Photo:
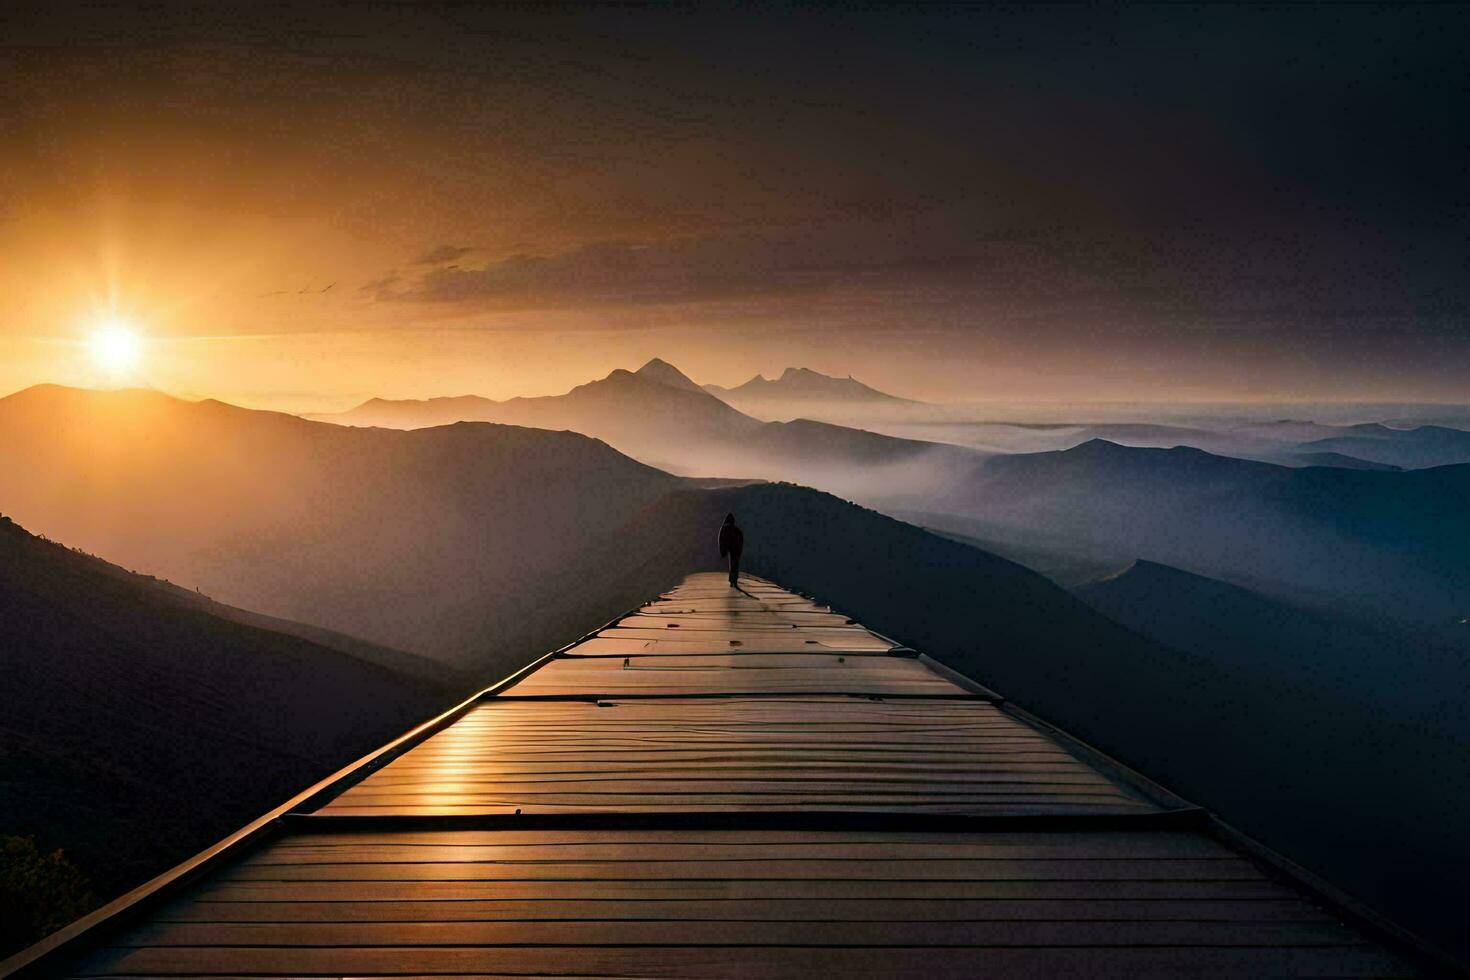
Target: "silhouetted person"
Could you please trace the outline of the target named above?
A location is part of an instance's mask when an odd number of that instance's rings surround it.
[[[729,582],[732,587],[738,587],[738,580],[740,560],[743,549],[743,531],[735,524],[735,516],[731,512],[726,517],[718,535],[718,544],[721,557],[728,557],[729,565]]]

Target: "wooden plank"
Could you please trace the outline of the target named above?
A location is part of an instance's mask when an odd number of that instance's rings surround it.
[[[961,702],[938,709],[856,699],[764,702],[742,698],[737,701],[619,702],[613,709],[592,704],[489,703],[331,801],[321,812],[338,815],[538,812],[584,807],[589,810],[802,809],[924,809],[936,812],[1073,812],[1080,806],[1112,813],[1144,804],[1061,749],[1051,739],[981,702]],[[680,657],[666,661],[680,667],[736,658]],[[818,665],[831,658],[802,657]]]
[[[483,773],[487,779],[499,775],[492,766],[513,763],[523,767],[544,760],[543,768],[533,771],[553,773],[563,766],[590,767],[583,770],[596,773],[595,767],[604,765],[611,774],[623,767],[632,772],[647,768],[663,774],[696,774],[700,771],[735,772],[747,766],[763,777],[779,778],[783,773],[805,771],[826,779],[841,778],[831,767],[842,763],[851,773],[869,773],[881,777],[905,772],[941,774],[1036,774],[1041,776],[1091,771],[1059,757],[1034,752],[988,753],[970,760],[964,754],[933,754],[837,746],[748,746],[742,749],[718,746],[702,750],[692,746],[670,749],[612,749],[580,755],[574,745],[565,745],[554,751],[513,753],[508,763],[489,763]],[[347,792],[354,793],[378,786],[430,782],[457,775],[474,782],[478,774],[477,762],[448,759],[432,759],[392,769],[384,767],[382,780],[365,779]],[[510,772],[506,779],[524,778],[524,772]],[[864,765],[869,759],[876,764],[872,767]]]
[[[957,860],[1073,860],[1080,859],[1149,862],[1173,860],[1240,860],[1234,853],[1210,845],[1202,838],[1186,838],[1193,846],[1174,841],[1142,842],[1128,847],[1126,841],[1104,848],[1047,841],[1047,834],[1038,834],[1039,839],[1025,844],[995,845],[983,843],[933,844],[899,841],[861,845],[838,842],[770,844],[585,843],[557,845],[533,844],[423,844],[398,842],[331,844],[329,835],[320,843],[284,848],[269,848],[246,859],[245,864],[257,866],[327,863],[479,862],[560,860],[570,853],[585,861],[747,861],[755,854],[770,859],[936,862],[953,862]],[[1151,839],[1153,834],[1136,834]]]
[[[647,607],[620,621],[619,626],[648,625],[649,621],[661,624],[673,622],[699,628],[740,627],[746,625],[773,628],[793,626],[800,628],[822,628],[868,630],[858,622],[840,613],[820,610],[789,609],[783,610],[717,610],[673,612],[666,609]]]
[[[973,755],[881,750],[865,746],[847,747],[835,744],[784,746],[716,746],[702,750],[693,746],[671,749],[642,747],[584,755],[577,753],[574,745],[548,746],[547,751],[508,751],[503,755],[432,756],[392,768],[384,767],[375,785],[412,782],[456,774],[467,780],[505,776],[513,778],[526,774],[650,772],[672,774],[717,770],[727,774],[743,771],[762,776],[801,772],[826,775],[917,773],[953,774],[968,773],[1024,774],[1093,773],[1069,758],[1038,751],[995,752]]]
[[[892,644],[859,627],[815,627],[781,623],[704,624],[691,620],[682,623],[672,620],[662,621],[655,619],[651,622],[626,621],[622,624],[599,631],[596,635],[605,638],[645,638],[691,642],[728,637],[740,639],[770,638],[774,640],[809,639],[856,645],[885,650],[892,648]]]
[[[935,793],[1046,791],[1063,792],[1055,787],[1085,787],[1090,794],[1113,789],[1110,783],[1095,774],[1084,772],[1043,773],[899,772],[863,772],[856,769],[845,775],[792,769],[777,774],[755,770],[723,769],[718,766],[672,773],[655,770],[550,774],[491,774],[476,778],[462,772],[404,779],[382,779],[358,786],[355,798],[374,795],[451,796],[468,792],[587,792],[619,787],[655,792],[714,793],[742,794],[750,792],[799,791],[816,793],[888,788],[911,792],[933,787]]]
[[[612,817],[639,815],[662,816],[671,821],[678,814],[702,814],[714,811],[731,815],[802,815],[812,820],[824,813],[840,814],[853,818],[876,815],[991,818],[1047,817],[1056,819],[1095,816],[1127,817],[1151,814],[1148,810],[1128,803],[1093,800],[1030,801],[967,799],[940,801],[925,798],[893,801],[811,800],[682,796],[658,797],[637,810],[630,810],[626,798],[557,798],[462,801],[457,803],[427,804],[421,801],[387,801],[347,806],[332,813],[333,818],[368,817],[401,821],[406,817],[466,818],[471,817],[567,817],[603,814]]]
[[[852,637],[767,631],[713,631],[700,635],[675,631],[619,630],[601,633],[570,648],[561,655],[565,658],[705,654],[778,654],[829,653],[848,656],[874,655],[889,656],[890,645],[883,642]]]
[[[330,833],[298,832],[270,844],[271,853],[292,848],[356,847],[377,845],[542,848],[608,846],[696,848],[755,845],[780,851],[784,849],[838,846],[853,849],[850,853],[867,853],[873,848],[942,849],[958,854],[973,850],[989,855],[1019,848],[1031,852],[1082,854],[1111,857],[1206,856],[1236,856],[1236,852],[1193,830],[1107,831],[1083,830],[989,830],[980,835],[970,831],[659,829],[648,830],[608,829],[467,830],[455,829],[338,830]]]
[[[851,658],[842,663],[836,655],[792,655],[783,666],[740,664],[738,657],[679,657],[680,667],[639,662],[635,656],[627,669],[620,660],[562,659],[552,661],[508,690],[509,695],[541,694],[613,696],[644,693],[670,694],[767,692],[772,693],[810,693],[919,694],[964,696],[965,692],[915,661],[901,658]]]
[[[391,864],[321,863],[306,865],[258,865],[247,863],[220,872],[220,881],[360,880],[405,881],[546,880],[678,880],[682,879],[789,880],[840,879],[889,882],[911,880],[992,881],[1103,880],[1250,880],[1259,878],[1259,871],[1243,859],[1151,861],[1144,868],[1127,861],[1060,859],[1044,861],[966,860],[934,862],[839,860],[763,860],[755,858],[743,861],[581,861],[565,860]]]
[[[199,900],[174,903],[153,918],[159,922],[413,922],[625,920],[629,919],[735,921],[947,922],[1045,920],[1058,916],[1058,902],[1042,900],[884,899],[776,899],[746,900],[635,899],[599,900],[516,899],[449,901],[316,901],[300,902]],[[1072,921],[1330,922],[1330,915],[1299,898],[1249,900],[1147,899],[1074,900],[1066,903],[1065,914]]]
[[[664,615],[715,614],[737,612],[757,614],[780,613],[815,613],[830,614],[834,611],[828,606],[800,599],[692,597],[679,597],[650,604],[642,608],[654,614]]]
[[[766,752],[758,761],[731,760],[718,754],[699,760],[671,760],[649,755],[638,749],[597,758],[572,758],[548,764],[537,758],[526,761],[476,751],[459,754],[434,754],[379,772],[379,784],[413,780],[444,773],[451,766],[454,774],[468,779],[529,774],[553,776],[568,773],[647,773],[672,774],[717,769],[728,775],[743,771],[752,776],[790,772],[821,773],[831,776],[916,772],[949,773],[1087,773],[1098,779],[1094,773],[1070,758],[1039,752],[1024,754],[1018,759],[1006,755],[970,757],[913,751],[887,759],[860,746],[842,755],[834,754],[845,747],[836,744],[828,747],[804,746],[805,753]]]
[[[435,812],[462,812],[509,806],[537,814],[552,806],[601,808],[624,813],[672,807],[691,812],[710,809],[738,811],[743,808],[763,806],[789,812],[822,809],[840,811],[927,808],[945,812],[994,812],[1012,808],[1022,812],[1072,812],[1094,808],[1101,812],[1148,812],[1146,807],[1103,793],[1031,791],[958,792],[939,797],[920,790],[873,788],[865,799],[859,788],[845,788],[825,793],[748,789],[738,792],[654,791],[627,784],[627,788],[611,787],[579,791],[525,790],[502,794],[484,793],[370,795],[356,798],[345,809],[389,808]],[[639,806],[635,797],[646,797],[647,807]]]
[[[745,948],[589,947],[277,948],[236,947],[105,949],[75,971],[78,976],[159,974],[224,975],[486,975],[715,977],[746,976],[805,979],[814,976],[960,977],[999,976],[1176,977],[1184,973],[1217,976],[1371,977],[1412,976],[1414,972],[1392,955],[1372,946],[1348,945],[1337,947],[1245,947],[1241,948],[1147,947],[994,948],[772,947]]]
[[[1106,782],[1024,781],[1014,779],[947,781],[918,777],[908,780],[741,780],[684,776],[667,779],[629,779],[497,780],[484,784],[425,783],[407,787],[359,787],[352,799],[359,805],[387,797],[407,797],[446,803],[479,795],[516,797],[549,794],[568,796],[575,794],[673,796],[751,796],[774,795],[817,798],[833,795],[847,796],[856,792],[942,800],[1000,795],[1008,797],[1075,796],[1115,798],[1119,796]]]
[[[531,899],[601,900],[656,899],[665,901],[802,899],[826,901],[865,900],[1024,900],[1058,902],[1136,899],[1254,900],[1279,898],[1286,893],[1278,884],[1259,878],[1211,880],[1007,880],[977,881],[828,879],[824,880],[656,879],[544,880],[368,880],[346,881],[211,879],[208,894],[212,899],[235,901],[453,901]]]
[[[765,919],[756,922],[675,920],[667,921],[521,921],[350,923],[324,922],[249,923],[155,923],[134,931],[117,944],[133,946],[384,947],[497,945],[502,946],[769,946],[1054,946],[1349,946],[1362,942],[1341,924],[1328,920],[1312,922],[1197,922],[1193,921],[1121,922],[1063,921],[1052,920],[933,922],[787,922]]]
[[[852,620],[837,613],[714,613],[667,616],[645,610],[639,611],[619,621],[611,628],[668,629],[693,632],[732,630],[752,630],[769,631],[786,630],[852,633],[874,636],[869,630]]]
[[[738,651],[721,650],[711,654],[701,654],[690,651],[654,658],[638,655],[627,656],[625,664],[581,661],[574,662],[560,661],[560,670],[592,673],[605,672],[764,672],[770,670],[803,671],[840,676],[854,674],[928,679],[933,673],[913,659],[900,657],[845,657],[839,654],[810,651],[780,651],[770,654],[743,649]]]
[[[1079,766],[1088,767],[1054,742],[1026,730],[977,725],[956,728],[950,742],[934,737],[945,732],[942,726],[867,726],[852,724],[793,726],[788,728],[692,719],[686,722],[658,720],[645,726],[629,725],[608,728],[602,741],[595,732],[545,730],[467,729],[423,745],[413,759],[455,762],[478,757],[491,762],[515,756],[602,745],[614,754],[625,751],[772,751],[777,748],[806,749],[816,752],[839,752],[850,745],[853,751],[957,759],[982,754],[1028,754],[1040,757],[1073,759]]]
[[[641,741],[670,741],[672,737],[694,742],[702,739],[716,744],[703,747],[718,748],[720,744],[742,740],[754,745],[845,743],[857,739],[877,750],[888,744],[902,752],[926,752],[938,755],[995,748],[1020,747],[1035,751],[1065,752],[1053,741],[1025,728],[994,725],[957,726],[950,734],[956,736],[955,742],[939,741],[934,736],[945,731],[945,726],[864,726],[855,724],[820,726],[815,722],[803,727],[782,728],[774,722],[768,725],[690,719],[682,724],[671,720],[654,722],[645,727],[631,725],[589,730],[523,729],[518,730],[466,728],[424,744],[420,750],[427,755],[440,748],[451,754],[489,742],[512,750],[519,746],[535,747],[550,744],[599,744],[599,734],[610,740],[635,745]]]
[[[764,853],[804,856],[829,852],[843,856],[1087,857],[1141,860],[1172,858],[1238,857],[1236,852],[1193,830],[1114,831],[1064,830],[920,832],[908,831],[693,830],[661,829],[598,829],[510,830],[422,829],[300,831],[260,851],[254,858],[299,852],[329,853],[373,848],[483,850],[501,853],[558,853],[570,848],[585,853],[741,855],[756,847]]]
[[[831,766],[842,764],[855,771],[875,773],[912,770],[918,772],[1030,773],[1083,772],[1089,771],[1063,758],[1038,752],[988,752],[971,760],[961,753],[925,753],[838,746],[716,746],[703,750],[695,747],[620,749],[578,753],[575,745],[565,745],[552,751],[512,753],[507,763],[491,763],[486,766],[515,764],[523,767],[544,760],[542,773],[566,766],[649,768],[666,773],[751,767],[775,776],[790,770],[826,771],[831,779]],[[359,792],[365,787],[415,780],[431,781],[456,772],[472,780],[477,771],[471,762],[451,759],[432,759],[383,771],[383,783],[366,779],[347,792]],[[862,765],[869,760],[889,768],[879,769]],[[495,775],[494,768],[485,769],[487,777]]]
[[[647,712],[701,710],[716,712],[740,709],[790,713],[798,707],[820,706],[823,712],[874,712],[902,716],[914,715],[943,717],[948,715],[981,712],[1000,717],[1014,724],[1015,719],[990,706],[972,707],[977,702],[941,701],[918,703],[878,701],[855,699],[843,694],[805,695],[788,699],[767,699],[745,698],[735,695],[728,699],[716,702],[688,701],[681,705],[671,701],[652,705],[637,705]],[[472,713],[460,720],[465,721],[495,713],[518,711],[538,715],[559,711],[573,712],[579,710],[576,704],[562,704],[543,707],[493,698],[479,702]]]

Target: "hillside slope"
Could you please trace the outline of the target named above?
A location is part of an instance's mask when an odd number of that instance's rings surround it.
[[[46,387],[0,399],[0,500],[16,519],[47,535],[263,614],[309,623],[472,668],[478,678],[498,664],[501,651],[524,655],[585,624],[536,621],[521,615],[516,598],[526,581],[565,564],[587,539],[618,524],[680,482],[579,434],[463,423],[409,432],[336,426],[209,402],[190,403],[145,391],[98,392]]]
[[[447,704],[459,691],[412,677],[330,647],[211,615],[206,600],[31,535],[7,517],[0,519],[0,740],[0,832],[35,835],[46,848],[62,847],[93,881],[101,899],[119,893],[206,846]]]
[[[1208,662],[1225,674],[1218,723],[1245,721],[1230,741],[1241,750],[1214,757],[1210,779],[1237,800],[1242,822],[1279,828],[1298,861],[1329,870],[1351,854],[1352,889],[1369,902],[1429,924],[1447,937],[1457,934],[1458,875],[1444,875],[1444,868],[1470,869],[1470,850],[1457,809],[1443,801],[1470,799],[1470,710],[1462,695],[1470,685],[1470,639],[1365,628],[1361,623],[1283,602],[1237,586],[1147,562],[1137,562],[1120,574],[1073,590],[1094,608],[1146,636]],[[1249,751],[1251,747],[1301,760],[1289,777]],[[1239,698],[1231,710],[1224,698]]]

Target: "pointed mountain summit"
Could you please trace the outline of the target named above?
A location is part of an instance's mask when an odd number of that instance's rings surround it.
[[[788,367],[777,380],[770,380],[759,374],[742,385],[729,389],[714,385],[705,385],[704,390],[721,397],[736,401],[762,400],[786,402],[841,402],[880,403],[888,405],[919,404],[910,400],[891,395],[868,386],[850,376],[841,378],[825,375],[807,368]]]
[[[659,358],[655,357],[633,373],[640,378],[673,387],[702,393],[703,389],[696,383],[673,365]]]

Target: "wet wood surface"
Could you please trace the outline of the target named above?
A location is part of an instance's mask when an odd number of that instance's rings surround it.
[[[691,977],[1401,976],[1414,973],[1407,965],[1235,851],[1196,830],[1162,830],[1138,822],[1162,807],[1069,749],[1067,744],[936,673],[906,650],[824,605],[753,577],[732,590],[721,574],[702,574],[589,637],[325,801],[306,820],[333,818],[246,851],[71,962],[74,976],[590,976]],[[761,813],[831,821],[833,812],[887,815],[883,829],[700,829],[699,815]],[[1046,829],[888,830],[908,815],[1052,819]],[[585,818],[585,825],[551,829],[475,829],[474,820],[516,814]],[[606,816],[668,814],[666,829],[612,829]]]
[[[1047,737],[980,701],[874,701],[864,698],[820,698],[655,699],[596,702],[491,701],[330,801],[321,812],[339,814],[461,813],[587,809],[681,809],[906,810],[925,812],[1014,813],[1134,812],[1154,808],[1095,771]]]

